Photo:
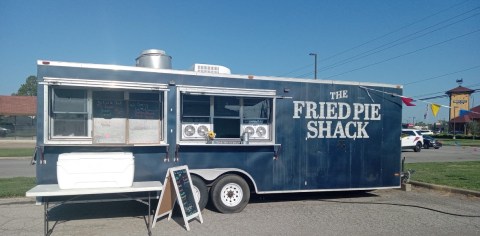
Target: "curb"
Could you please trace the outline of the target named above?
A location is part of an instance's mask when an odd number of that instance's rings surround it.
[[[436,190],[443,191],[471,196],[480,197],[480,192],[478,191],[469,190],[451,187],[447,186],[431,184],[422,182],[414,181],[410,180],[408,183],[413,185],[416,186],[431,189]]]

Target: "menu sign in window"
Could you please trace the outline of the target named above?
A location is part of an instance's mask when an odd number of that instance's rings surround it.
[[[126,118],[125,113],[126,115],[125,102],[126,101],[120,100],[94,100],[93,109],[93,117],[96,118],[102,118],[106,119],[117,118]]]
[[[159,101],[129,101],[128,108],[129,127],[128,125],[129,141],[131,143],[160,143],[160,105]]]
[[[126,143],[126,112],[125,101],[119,100],[93,100],[93,139],[94,143]]]

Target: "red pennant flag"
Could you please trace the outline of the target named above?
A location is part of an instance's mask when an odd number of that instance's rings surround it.
[[[403,104],[404,102],[406,106],[416,106],[415,104],[411,103],[413,100],[412,98],[405,97],[401,97],[401,98],[403,102]]]

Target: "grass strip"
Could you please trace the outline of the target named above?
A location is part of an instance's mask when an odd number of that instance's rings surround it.
[[[472,140],[474,139],[442,139],[440,138],[436,140],[439,140],[443,145],[450,146],[472,146],[479,147],[480,145],[480,140],[478,139]]]
[[[15,177],[13,178],[0,178],[0,198],[21,197],[25,197],[25,193],[36,185],[36,178],[32,177]]]
[[[35,148],[1,148],[0,151],[0,157],[18,157],[33,156],[33,155]]]
[[[411,177],[412,180],[428,183],[466,189],[476,191],[480,191],[480,161],[472,161],[470,162],[447,162],[425,163],[409,163],[405,164],[407,169],[412,169],[416,171]]]

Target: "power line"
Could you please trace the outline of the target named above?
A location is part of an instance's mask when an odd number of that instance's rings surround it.
[[[306,65],[293,70],[289,72],[285,73],[281,75],[279,75],[279,77],[283,77],[285,76],[293,73],[304,69],[308,67],[310,67],[314,64],[312,63],[313,64]]]
[[[476,16],[480,14],[480,12],[457,21],[433,30],[418,36],[402,41],[404,39],[408,38],[428,29],[432,28],[439,25],[449,21],[458,17],[469,13],[476,10],[480,9],[480,6],[475,8],[461,14],[455,16],[428,27],[405,36],[372,49],[358,54],[354,56],[345,59],[319,69],[320,72],[324,71],[355,61],[386,50],[394,47],[411,41],[427,35],[437,31],[448,27],[466,20]],[[400,41],[401,42],[395,44],[393,43]],[[392,45],[385,48],[382,48],[389,45]]]
[[[468,71],[473,69],[480,68],[480,65],[479,65],[465,69],[453,72],[441,75],[432,77],[430,78],[419,80],[416,81],[403,84],[405,86],[413,84],[418,83],[435,79],[451,75],[456,74],[462,72]]]
[[[421,97],[429,96],[437,94],[444,94],[448,91],[439,91],[441,92],[437,92],[425,94],[413,96],[411,97],[418,97],[416,98],[420,97],[419,100],[425,99]],[[466,85],[466,87],[474,87],[480,85],[480,83],[476,83],[478,84]],[[475,89],[476,91],[480,89]],[[442,96],[444,95],[440,95],[438,96]]]
[[[443,93],[448,92],[446,91],[442,91],[438,92],[430,93],[426,94],[413,96],[416,97],[422,97],[431,95]],[[480,85],[480,84],[471,84],[473,85],[468,85],[465,87],[473,87],[479,85]]]
[[[416,100],[418,100],[422,101],[434,99],[441,98],[449,97],[449,95],[445,94],[444,95],[432,96],[434,97],[420,98]],[[480,89],[473,89],[473,92],[471,93],[475,93],[479,91]]]
[[[359,70],[363,69],[376,65],[389,61],[405,56],[419,52],[429,48],[443,44],[460,38],[476,33],[480,31],[480,29],[477,29],[477,30],[458,36],[439,42],[413,51],[406,53],[393,57],[377,62],[373,63],[354,69],[341,73],[324,78],[327,79],[335,77],[349,73]]]
[[[343,54],[352,50],[368,44],[377,40],[385,37],[409,27],[418,23],[426,20],[432,17],[449,10],[457,7],[464,4],[471,0],[467,0],[457,4],[455,4],[423,18],[419,20],[413,21],[415,22],[410,23],[390,32],[366,42],[353,47],[345,50],[333,55],[326,58],[323,58],[322,61],[325,61],[335,57]]]
[[[432,97],[424,98],[419,98],[418,100],[422,101],[434,99],[448,97],[448,95],[444,94],[446,95],[441,95]]]
[[[363,46],[378,40],[407,28],[416,24],[417,24],[442,13],[458,7],[470,1],[471,0],[466,0],[462,2],[457,4],[455,4],[450,6],[434,13],[418,20],[416,20],[401,27],[395,30],[389,32],[385,34],[370,40],[366,42],[350,48],[335,54],[326,58],[323,58],[322,61],[326,61],[333,58]],[[306,68],[311,66],[313,64],[309,64],[298,68],[288,72],[278,76],[280,76],[280,77],[288,75]],[[307,73],[299,76],[295,76],[298,78],[303,76],[313,74],[311,73]]]
[[[294,77],[297,78],[305,78],[305,77],[313,74],[315,72],[308,72],[304,74],[301,74],[301,75]]]

